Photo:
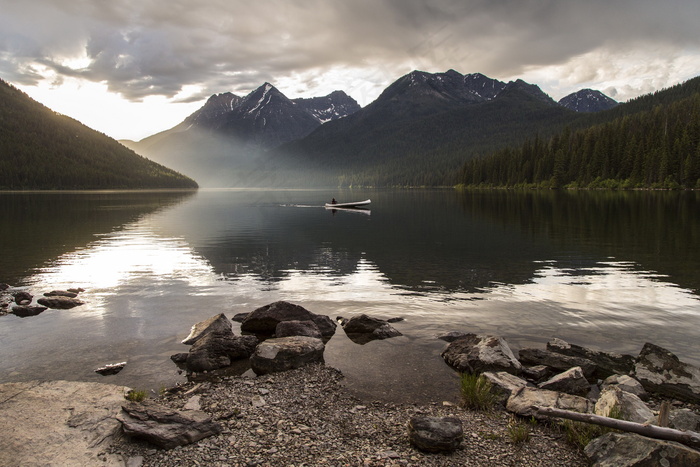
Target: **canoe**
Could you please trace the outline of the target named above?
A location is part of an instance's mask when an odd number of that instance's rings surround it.
[[[326,203],[325,206],[327,208],[351,208],[369,205],[371,201],[372,200],[368,199],[364,201],[363,201],[343,203]]]

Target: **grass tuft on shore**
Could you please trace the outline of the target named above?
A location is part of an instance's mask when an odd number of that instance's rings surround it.
[[[491,392],[492,386],[490,381],[480,374],[461,373],[460,378],[460,391],[462,398],[462,405],[466,408],[481,411],[488,411],[492,409],[496,402],[496,395]]]

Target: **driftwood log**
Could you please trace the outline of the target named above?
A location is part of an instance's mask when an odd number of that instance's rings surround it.
[[[700,434],[692,431],[682,431],[669,428],[652,425],[643,424],[591,414],[587,414],[546,407],[537,407],[538,414],[552,417],[563,418],[581,422],[589,423],[634,433],[651,438],[678,442],[696,449],[700,449]]]

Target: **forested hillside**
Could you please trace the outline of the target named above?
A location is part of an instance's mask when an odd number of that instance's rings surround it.
[[[606,122],[575,130],[569,128],[549,138],[534,136],[520,146],[500,150],[486,157],[469,160],[464,164],[459,175],[460,183],[469,186],[529,187],[533,186],[549,188],[700,188],[700,77],[669,89],[644,96],[592,117],[589,122]]]
[[[197,182],[143,157],[103,134],[89,128],[75,120],[52,111],[0,79],[0,189],[116,189],[155,188],[197,188]]]

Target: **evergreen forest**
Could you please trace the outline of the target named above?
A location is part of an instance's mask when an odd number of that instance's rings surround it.
[[[464,163],[459,176],[460,184],[469,187],[605,188],[610,189],[700,189],[700,77],[677,86],[638,98],[615,108],[590,117],[590,126],[574,128],[569,127],[550,137],[535,135],[520,145],[501,149],[486,156],[471,159]]]
[[[197,188],[197,183],[189,178],[143,157],[103,134],[89,128],[75,120],[52,111],[0,79],[0,189],[18,190],[41,189],[151,189]]]

